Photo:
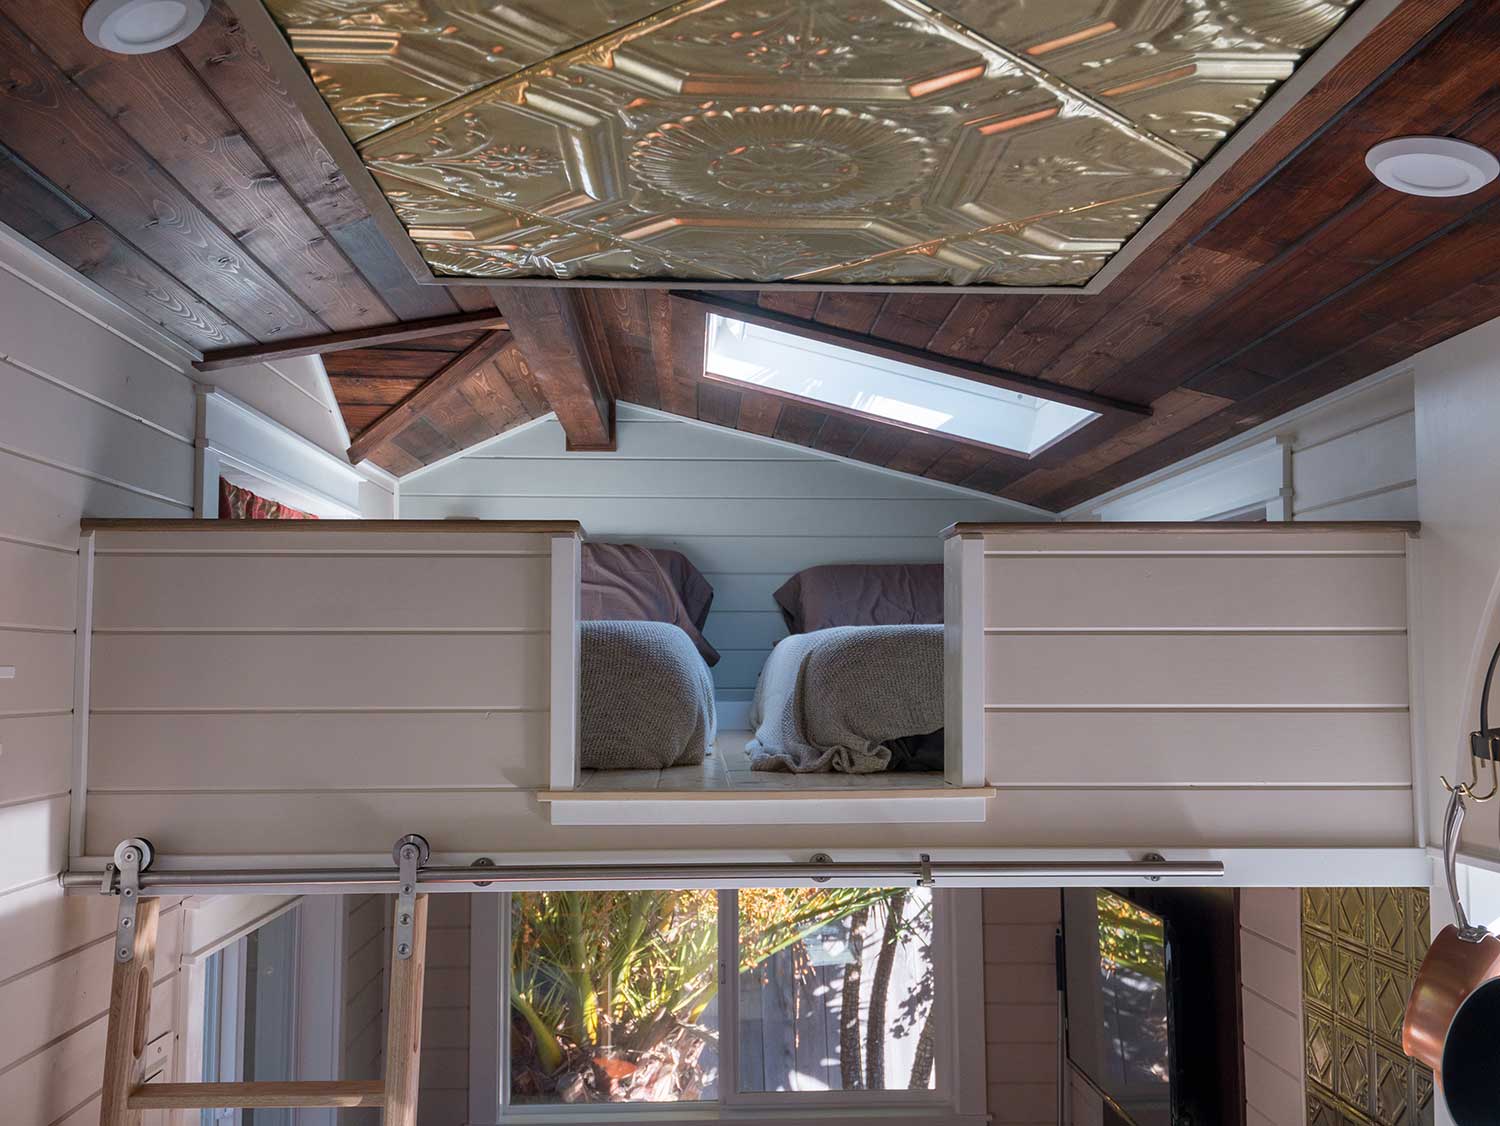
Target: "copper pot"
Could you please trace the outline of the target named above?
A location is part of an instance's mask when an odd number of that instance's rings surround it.
[[[1454,1018],[1463,1002],[1481,985],[1500,975],[1500,940],[1480,928],[1473,928],[1466,938],[1457,926],[1449,925],[1434,939],[1425,957],[1408,1001],[1402,1031],[1402,1047],[1406,1054],[1424,1063],[1440,1076],[1443,1069],[1445,1043]]]
[[[1444,825],[1444,856],[1447,878],[1457,924],[1446,926],[1431,944],[1421,966],[1406,1008],[1402,1032],[1403,1051],[1432,1068],[1458,1126],[1492,1126],[1500,1121],[1500,1043],[1493,1023],[1500,1006],[1500,941],[1482,926],[1470,925],[1457,890],[1456,867],[1457,843],[1464,818],[1466,786],[1452,787]]]
[[[1500,1126],[1500,1043],[1495,1036],[1500,1024],[1500,979],[1492,979],[1479,987],[1462,1002],[1449,1029],[1443,1057],[1443,1093],[1450,1115],[1459,1126]]]

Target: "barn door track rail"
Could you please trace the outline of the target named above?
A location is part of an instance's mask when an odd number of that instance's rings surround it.
[[[952,886],[956,883],[1050,879],[1111,881],[1145,878],[1217,879],[1224,876],[1224,863],[1212,860],[1170,860],[1155,852],[1144,853],[1139,860],[933,860],[926,853],[895,861],[838,860],[819,852],[805,861],[591,864],[499,864],[487,856],[459,866],[429,866],[431,850],[425,837],[411,833],[396,841],[391,867],[306,868],[162,869],[153,866],[154,849],[143,837],[122,841],[102,876],[97,872],[63,872],[59,882],[68,891],[93,890],[122,896],[122,901],[140,896],[227,894],[394,894],[404,898],[418,892],[496,892],[608,886],[781,886],[843,882],[889,886]],[[132,868],[131,853],[141,857]]]

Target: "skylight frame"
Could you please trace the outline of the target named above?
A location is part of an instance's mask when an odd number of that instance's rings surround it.
[[[1342,22],[1199,167],[1167,198],[1090,280],[1081,286],[1026,286],[877,283],[781,282],[693,279],[688,284],[699,290],[796,291],[870,293],[916,293],[1089,296],[1100,293],[1205,193],[1383,20],[1397,9],[1403,0],[1363,0]],[[438,275],[431,268],[280,29],[261,0],[225,0],[245,30],[375,222],[377,228],[419,285],[480,286],[491,289],[525,285],[570,288],[670,288],[683,284],[685,279],[658,277],[626,278],[499,278]]]
[[[732,309],[709,309],[703,317],[703,361],[701,379],[735,389],[756,391],[783,401],[867,423],[877,424],[947,441],[987,453],[1029,461],[1106,416],[1106,411],[1095,405],[1070,402],[1036,388],[1009,387],[935,369],[925,369],[915,361],[874,355],[836,340],[818,340],[752,316],[748,308],[744,318],[737,317]],[[885,370],[885,375],[942,386],[947,379],[973,383],[976,388],[991,388],[1084,413],[1083,417],[1030,450],[999,444],[954,431],[937,429],[909,421],[710,370],[711,340],[715,318],[796,340],[809,341],[813,346],[847,354],[856,364],[883,370],[878,361],[925,372],[936,379]]]

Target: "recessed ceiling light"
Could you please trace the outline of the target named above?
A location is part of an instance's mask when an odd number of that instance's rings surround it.
[[[1366,157],[1367,166],[1380,182],[1396,190],[1413,195],[1443,197],[1470,194],[1492,182],[1500,173],[1500,160],[1484,149],[1470,143],[1446,137],[1414,136],[1385,141],[1370,149]]]
[[[187,38],[199,27],[207,12],[209,0],[95,0],[83,15],[83,31],[89,41],[109,51],[125,54],[144,54],[171,47]]]

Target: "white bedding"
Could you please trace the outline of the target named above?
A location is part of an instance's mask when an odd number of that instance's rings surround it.
[[[756,732],[746,747],[753,769],[810,772],[874,773],[886,770],[892,761],[890,741],[937,731],[943,725],[943,658],[941,625],[839,626],[788,637],[779,642],[769,656],[757,684],[749,718]]]

